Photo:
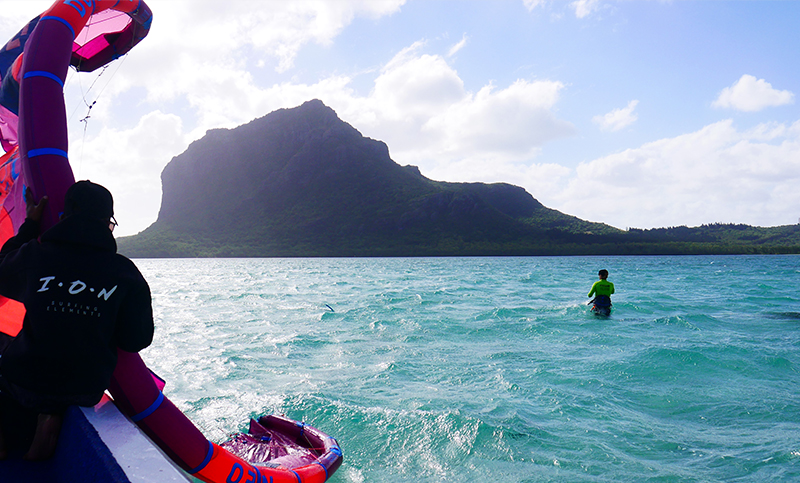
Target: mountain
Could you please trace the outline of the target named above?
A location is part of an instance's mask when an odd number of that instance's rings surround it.
[[[157,221],[142,233],[117,240],[122,253],[134,257],[391,256],[587,254],[624,253],[737,253],[743,251],[786,251],[785,246],[800,245],[800,234],[795,226],[771,238],[772,242],[758,243],[758,237],[769,238],[769,233],[728,245],[731,237],[716,238],[709,229],[695,241],[673,231],[621,230],[599,223],[590,223],[545,207],[520,187],[504,184],[438,182],[425,178],[415,166],[400,166],[391,159],[385,143],[365,137],[317,99],[292,109],[281,109],[234,129],[213,129],[174,159],[162,171],[162,204]]]

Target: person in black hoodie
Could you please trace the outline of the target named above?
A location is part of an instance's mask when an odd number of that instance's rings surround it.
[[[136,353],[152,343],[154,327],[149,286],[133,262],[116,252],[116,244],[112,232],[115,225],[112,194],[102,186],[86,181],[78,181],[67,190],[63,213],[58,223],[37,238],[46,197],[34,204],[30,190],[26,190],[27,216],[17,235],[8,240],[0,251],[0,295],[23,303],[26,310],[21,330],[15,338],[0,333],[0,396],[12,399],[19,406],[38,413],[36,431],[25,459],[38,460],[49,458],[54,452],[64,412],[69,405],[91,406],[99,402],[116,367],[117,349]],[[5,456],[6,450],[0,430],[0,458]]]

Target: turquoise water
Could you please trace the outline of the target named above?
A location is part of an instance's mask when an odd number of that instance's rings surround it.
[[[345,462],[330,482],[645,482],[800,481],[800,256],[737,256],[733,257],[634,257],[136,260],[152,289],[157,330],[154,344],[141,354],[148,365],[168,381],[165,392],[212,440],[221,441],[231,432],[244,431],[249,417],[274,412],[305,421],[337,438],[345,452]],[[610,319],[590,315],[585,297],[600,268],[607,268],[617,289]]]

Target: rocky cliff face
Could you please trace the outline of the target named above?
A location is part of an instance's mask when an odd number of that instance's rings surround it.
[[[271,205],[282,200],[287,201],[303,196],[303,191],[320,178],[337,173],[350,159],[355,151],[362,151],[376,162],[388,161],[388,149],[381,143],[364,138],[352,127],[338,119],[335,113],[318,101],[310,101],[295,109],[282,109],[233,130],[222,129],[212,130],[169,163],[162,173],[163,197],[158,222],[179,226],[192,226],[198,223],[208,223],[207,215],[214,213],[216,219],[237,216],[237,210],[246,209],[248,204]]]
[[[254,256],[320,254],[400,254],[415,247],[432,247],[464,241],[474,244],[516,241],[540,237],[542,231],[522,221],[545,212],[552,218],[553,214],[523,189],[508,184],[452,183],[436,182],[423,177],[415,166],[399,166],[390,157],[385,143],[364,137],[317,99],[292,109],[282,109],[234,129],[213,129],[167,165],[162,174],[163,196],[158,221],[142,234],[155,246],[167,238],[196,247],[210,243],[224,253],[227,247],[238,247],[230,253]]]
[[[241,224],[258,225],[290,222],[297,227],[332,220],[342,229],[353,233],[374,230],[401,230],[446,222],[457,225],[466,225],[478,218],[528,217],[541,205],[521,188],[502,184],[493,185],[436,183],[423,177],[416,168],[400,166],[391,160],[387,146],[382,142],[364,137],[353,127],[339,119],[334,111],[315,99],[293,109],[282,109],[238,128],[212,130],[169,163],[162,173],[163,199],[157,223],[181,230],[202,231],[230,230]],[[348,226],[358,221],[359,227]]]

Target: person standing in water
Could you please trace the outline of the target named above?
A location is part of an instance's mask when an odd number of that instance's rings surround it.
[[[611,302],[610,295],[614,294],[615,292],[614,284],[607,280],[609,273],[606,269],[601,269],[598,273],[599,277],[598,281],[594,283],[587,297],[595,296],[592,309],[595,312],[602,315],[609,315],[611,308]]]

